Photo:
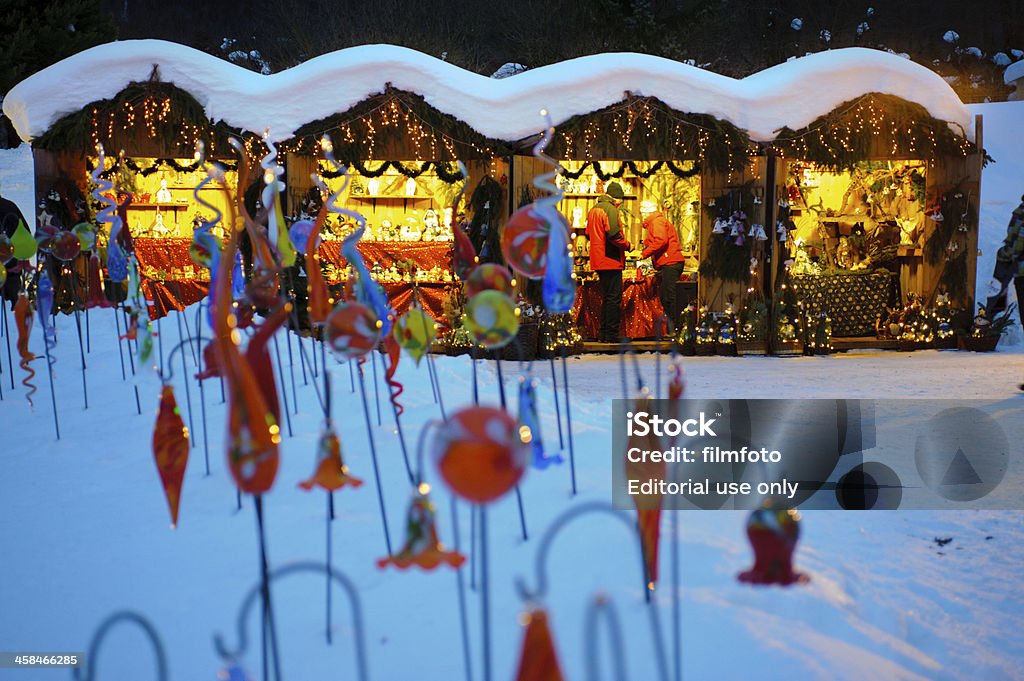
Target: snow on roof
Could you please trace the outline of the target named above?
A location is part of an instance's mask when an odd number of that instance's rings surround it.
[[[111,98],[133,81],[147,81],[155,64],[161,79],[191,93],[204,107],[209,117],[246,130],[260,132],[268,128],[273,141],[288,139],[303,124],[341,112],[385,89],[385,84],[419,94],[434,108],[459,118],[485,136],[510,142],[538,133],[543,125],[537,112],[547,108],[556,124],[622,101],[626,93],[656,97],[678,111],[709,114],[747,130],[754,140],[772,140],[780,127],[799,129],[846,101],[870,92],[892,94],[924,106],[934,117],[962,127],[973,138],[972,116],[947,83],[927,68],[886,52],[861,48],[846,48],[816,53],[781,64],[739,80],[659,57],[632,53],[609,53],[582,57],[526,71],[504,79],[489,78],[413,50],[391,45],[358,46],[326,54],[284,71],[264,76],[190,47],[159,40],[131,40],[100,45],[60,61],[17,84],[3,100],[3,110],[26,141],[44,134],[56,121],[94,101]]]
[[[1024,59],[1021,59],[1007,67],[1004,73],[1004,83],[1011,84],[1020,79],[1024,79]]]

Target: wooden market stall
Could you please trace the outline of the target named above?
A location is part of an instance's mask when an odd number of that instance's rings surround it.
[[[890,345],[902,339],[910,345],[934,343],[934,324],[917,324],[917,317],[937,304],[971,310],[973,304],[978,232],[978,210],[982,161],[980,116],[975,121],[974,142],[968,141],[968,131],[933,118],[922,106],[891,95],[869,93],[837,107],[800,130],[783,130],[767,148],[773,167],[773,187],[782,228],[776,230],[776,238],[786,234],[774,280],[778,291],[784,283],[792,287],[807,325],[814,326],[827,317],[834,345]]]
[[[188,252],[194,226],[201,220],[212,220],[215,212],[200,203],[194,190],[206,174],[195,156],[197,141],[204,141],[207,161],[215,160],[225,168],[226,182],[233,189],[237,181],[237,161],[227,142],[228,127],[210,122],[200,104],[186,91],[155,79],[131,84],[110,99],[98,100],[60,119],[44,134],[33,141],[37,192],[41,208],[39,229],[51,224],[65,229],[92,221],[101,206],[90,194],[96,187],[91,176],[98,163],[97,144],[103,144],[107,158],[99,177],[114,183],[112,192],[127,233],[123,241],[133,249],[139,262],[141,284],[153,317],[163,316],[169,309],[182,309],[207,295],[209,271],[193,262]],[[74,264],[78,285],[64,292],[73,304],[95,299],[96,274],[89,271],[97,262],[82,254]],[[227,216],[235,209],[218,186],[200,189],[202,200]],[[109,229],[105,224],[98,238],[99,263],[103,263]],[[122,295],[108,280],[104,286],[107,297]]]
[[[586,339],[598,336],[601,296],[596,274],[590,270],[586,215],[611,181],[619,182],[626,194],[622,207],[626,237],[635,249],[628,254],[623,277],[622,334],[634,338],[652,338],[656,335],[655,322],[664,313],[657,292],[656,278],[650,268],[638,264],[643,231],[640,208],[645,201],[663,211],[675,228],[685,260],[684,271],[677,285],[676,301],[679,309],[702,296],[724,296],[715,278],[705,279],[700,273],[702,260],[706,258],[708,239],[716,212],[705,204],[727,187],[740,185],[748,169],[749,137],[735,126],[705,114],[678,112],[656,98],[628,95],[622,102],[588,114],[576,116],[557,126],[555,136],[548,151],[562,166],[558,182],[565,193],[559,207],[572,228],[576,275],[579,286],[574,314],[580,334]],[[532,156],[518,155],[513,160],[513,196],[521,206],[534,199],[533,178],[549,169]],[[522,140],[518,148],[524,152],[534,140]]]
[[[343,112],[305,125],[281,148],[288,152],[287,177],[289,203],[293,217],[314,217],[320,205],[319,193],[312,184],[311,174],[318,173],[333,192],[343,185],[342,173],[327,164],[320,152],[320,138],[330,136],[337,161],[350,167],[350,181],[340,200],[342,206],[363,216],[368,226],[358,248],[399,314],[407,309],[416,291],[425,310],[443,325],[452,323],[452,299],[457,297],[458,281],[451,269],[452,228],[467,230],[484,262],[497,252],[498,223],[506,217],[508,202],[508,151],[501,142],[485,138],[461,121],[430,106],[418,94],[389,88]],[[352,273],[341,253],[342,240],[355,227],[353,219],[330,213],[323,232],[320,259],[328,282],[339,289]],[[456,162],[460,160],[468,170],[468,185]]]

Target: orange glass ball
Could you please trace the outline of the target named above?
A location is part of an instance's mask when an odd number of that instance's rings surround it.
[[[339,303],[327,318],[324,329],[325,339],[330,349],[339,360],[343,360],[361,357],[377,346],[380,340],[382,325],[373,312],[365,305],[355,302]]]
[[[523,431],[518,421],[505,411],[494,407],[472,406],[457,412],[438,430],[434,440],[433,454],[440,476],[457,496],[473,503],[484,504],[494,501],[510,491],[524,475],[528,461],[529,430]]]
[[[536,209],[534,203],[518,209],[509,219],[502,231],[501,238],[501,249],[507,263],[517,272],[529,278],[542,278],[546,270],[549,235],[553,226]],[[562,214],[557,212],[559,227],[569,233],[569,223]]]

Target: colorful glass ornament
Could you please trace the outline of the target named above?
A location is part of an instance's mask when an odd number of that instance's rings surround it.
[[[406,537],[404,545],[395,555],[377,560],[377,566],[382,569],[390,565],[403,570],[416,566],[424,570],[432,570],[445,563],[455,568],[461,567],[466,558],[456,551],[447,551],[440,542],[436,527],[435,508],[428,495],[429,486],[424,483],[415,491],[407,512],[406,525]]]
[[[456,413],[436,432],[433,444],[433,456],[441,476],[455,494],[469,501],[482,504],[491,502],[505,494],[517,484],[525,472],[528,461],[529,451],[518,422],[502,409],[484,406],[471,406]]]
[[[350,475],[342,457],[340,439],[328,418],[321,433],[317,450],[317,461],[315,469],[311,477],[298,483],[299,488],[309,491],[315,487],[319,487],[328,492],[334,492],[346,486],[357,488],[363,484],[362,480]]]
[[[5,285],[7,278],[7,269],[4,264],[2,260],[0,260],[0,287],[3,287]]]
[[[305,267],[307,275],[307,308],[310,322],[315,325],[324,323],[331,311],[332,302],[320,267],[319,258],[320,228],[310,224],[310,233],[306,234],[306,238],[300,251],[304,254]],[[318,220],[317,225],[321,225],[322,221]],[[326,211],[321,214],[326,217]]]
[[[27,260],[34,256],[38,250],[38,244],[35,238],[34,239],[23,221],[19,221],[18,225],[10,240],[13,250],[13,256],[19,260]]]
[[[521,376],[519,383],[519,419],[521,426],[521,435],[533,453],[532,464],[535,469],[542,470],[553,464],[557,465],[563,463],[563,458],[559,453],[549,457],[545,454],[538,413],[535,380],[530,376]]]
[[[36,306],[42,329],[44,342],[49,355],[48,361],[52,364],[57,360],[53,351],[56,345],[56,331],[53,324],[54,290],[49,276],[46,269],[42,268],[39,275],[36,291]]]
[[[467,234],[457,225],[453,224],[451,229],[453,234],[452,257],[452,268],[461,281],[467,281],[477,266],[477,254]]]
[[[549,236],[552,230],[552,220],[556,221],[566,234],[570,233],[567,219],[558,211],[538,211],[534,203],[519,209],[511,216],[501,232],[501,249],[507,263],[517,272],[530,278],[537,279],[542,278],[547,266]]]
[[[127,258],[124,252],[116,241],[112,241],[108,246],[107,263],[108,276],[113,282],[122,283],[126,281],[128,277],[128,263]]]
[[[512,297],[514,283],[511,275],[507,267],[493,263],[486,263],[478,266],[470,273],[464,284],[465,296],[470,297],[486,290],[495,290]]]
[[[678,357],[673,362],[670,368],[671,378],[668,385],[668,393],[669,399],[675,400],[680,399],[685,389],[685,382],[683,366]]]
[[[170,511],[172,527],[176,527],[178,519],[180,496],[189,454],[189,432],[182,419],[171,385],[166,384],[162,387],[158,414],[153,433],[152,446],[155,460]]]
[[[91,223],[82,222],[75,226],[72,231],[79,240],[81,251],[91,251],[95,245],[96,239],[96,234],[95,229]]]
[[[377,347],[382,334],[382,325],[371,310],[365,305],[355,302],[347,302],[337,305],[327,318],[324,330],[325,338],[329,348],[340,361],[360,357]]]
[[[307,247],[311,235],[314,231],[314,225],[312,221],[308,220],[297,220],[289,229],[289,237],[293,246],[298,253],[303,255],[307,255]]]
[[[18,334],[16,344],[20,359],[19,365],[27,374],[20,383],[27,388],[26,398],[31,408],[33,404],[32,396],[38,389],[31,382],[35,375],[35,371],[30,367],[30,362],[36,359],[36,355],[28,349],[33,319],[33,307],[27,295],[23,291],[19,296],[14,308],[15,321]]]
[[[389,306],[387,297],[381,285],[373,279],[362,255],[356,247],[365,230],[365,226],[361,226],[343,240],[341,250],[343,256],[356,273],[355,279],[351,281],[356,300],[370,309],[381,323],[381,334],[390,334],[393,310]]]
[[[563,230],[559,224],[549,231],[546,269],[543,276],[542,296],[545,307],[550,314],[565,314],[572,310],[575,300],[576,289],[573,273],[573,259],[569,241],[569,233],[567,228]],[[552,208],[550,212],[562,215]]]
[[[6,263],[9,260],[14,256],[14,248],[8,235],[4,232],[0,230],[0,264]]]
[[[661,494],[655,492],[647,495],[633,495],[632,499],[637,510],[638,527],[640,534],[646,573],[649,588],[653,589],[658,579],[658,560],[660,540],[660,517],[663,500]],[[650,480],[668,480],[667,464],[663,461],[654,461],[646,460],[635,462],[627,458],[625,462],[625,473],[627,479]],[[660,438],[653,433],[653,429],[649,429],[646,435],[631,434],[627,441],[627,451],[637,447],[641,451],[659,451],[663,449]],[[634,401],[633,412],[647,411],[649,414],[653,408],[647,396]]]
[[[52,243],[51,250],[52,255],[59,260],[67,262],[76,258],[81,251],[81,243],[77,235],[70,231],[61,231]]]
[[[235,483],[241,491],[252,494],[261,494],[272,488],[279,464],[280,428],[258,378],[247,358],[243,357],[238,345],[240,335],[237,330],[230,290],[230,268],[238,246],[239,232],[233,232],[219,262],[218,280],[211,297],[211,319],[213,323],[213,341],[217,356],[217,364],[225,380],[228,419],[227,450],[228,465]],[[280,305],[286,316],[290,309],[288,305]]]
[[[519,310],[508,296],[494,290],[480,292],[468,300],[464,317],[464,326],[479,344],[485,348],[492,349],[503,347],[514,339],[519,329]]]
[[[548,620],[547,614],[543,609],[537,608],[526,613],[523,619],[526,627],[524,634],[517,673],[515,681],[564,681]]]
[[[810,581],[808,576],[794,571],[792,563],[793,554],[799,537],[801,517],[796,510],[775,508],[766,503],[765,507],[753,510],[747,520],[746,532],[755,556],[755,563],[750,569],[739,574],[738,579],[743,582],[758,584],[776,584],[785,586]]]
[[[437,333],[437,323],[418,304],[414,304],[395,323],[392,333],[395,340],[401,348],[410,354],[418,365],[423,356],[428,352]]]
[[[45,224],[38,227],[35,234],[35,238],[39,251],[46,253],[50,252],[57,237],[60,232],[58,226],[50,224]]]

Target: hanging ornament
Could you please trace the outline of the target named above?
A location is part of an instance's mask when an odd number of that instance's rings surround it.
[[[14,248],[10,240],[10,237],[4,232],[0,230],[0,264],[6,263],[9,260],[14,256]]]
[[[671,378],[668,385],[668,395],[669,399],[676,400],[680,398],[685,390],[686,382],[685,384],[684,372],[681,359],[677,357],[674,359],[670,368]]]
[[[518,422],[503,410],[494,407],[472,406],[459,411],[437,430],[433,444],[434,459],[441,476],[454,493],[465,500],[481,504],[493,501],[505,494],[517,484],[525,472],[529,451]]]
[[[212,233],[213,223],[203,222],[193,230],[193,234],[189,249],[189,255],[192,261],[200,267],[210,269],[212,273],[216,269],[222,246]]]
[[[77,235],[70,231],[62,231],[55,239],[51,247],[51,252],[53,256],[59,260],[66,262],[73,260],[78,256],[81,251],[81,243]]]
[[[36,290],[36,306],[42,329],[44,342],[49,356],[48,360],[52,366],[56,361],[54,350],[56,343],[56,331],[53,324],[54,290],[46,269],[41,267]]]
[[[469,238],[459,225],[451,225],[453,235],[452,254],[452,267],[460,280],[466,282],[478,264],[477,254]]]
[[[377,566],[382,569],[390,565],[403,570],[416,566],[428,571],[437,568],[444,562],[454,568],[460,567],[465,562],[465,557],[456,551],[446,551],[438,538],[435,517],[435,508],[428,495],[430,486],[422,482],[413,495],[406,517],[406,540],[399,552],[392,556],[377,560]]]
[[[474,296],[467,302],[464,320],[464,326],[474,338],[478,344],[487,349],[496,349],[509,344],[515,337],[519,328],[519,310],[508,296],[494,290],[486,290]]]
[[[308,292],[307,307],[310,323],[316,325],[324,323],[331,312],[332,301],[320,267],[319,251],[320,237],[320,229],[326,217],[327,211],[323,208],[315,226],[310,223],[310,232],[306,235],[304,240],[299,236],[302,247],[297,250],[304,255]],[[293,232],[299,223],[292,227]]]
[[[358,302],[349,302],[338,304],[327,318],[325,326],[325,338],[329,348],[339,360],[361,357],[377,346],[382,334],[382,324],[368,307]]]
[[[27,389],[26,398],[30,406],[33,406],[32,396],[38,389],[31,382],[35,375],[35,371],[30,367],[30,362],[36,359],[36,355],[29,350],[28,345],[32,326],[34,309],[27,295],[22,291],[15,304],[14,311],[17,334],[16,346],[20,357],[19,365],[27,374],[21,382]]]
[[[277,164],[278,153],[275,145],[270,141],[268,129],[264,135],[264,142],[268,149],[268,154],[262,158],[260,164],[264,171],[263,179],[265,184],[261,197],[264,206],[269,207],[268,220],[268,234],[271,245],[276,249],[279,255],[281,264],[285,267],[290,267],[294,265],[296,260],[296,252],[289,237],[282,209],[281,192],[286,188],[280,178],[284,173],[284,168]]]
[[[526,626],[515,681],[564,681],[548,620],[547,614],[543,609],[535,608],[524,614],[520,621]]]
[[[341,248],[342,255],[354,270],[356,275],[354,280],[350,279],[353,289],[356,301],[370,309],[380,321],[380,334],[389,334],[391,327],[393,310],[390,308],[386,294],[381,286],[372,276],[361,253],[357,250],[357,245],[365,230],[365,226],[360,226],[344,239]]]
[[[468,298],[487,290],[494,290],[511,297],[513,293],[514,281],[509,271],[505,266],[493,263],[486,263],[478,266],[470,273],[464,284],[465,294]]]
[[[153,433],[152,446],[155,460],[170,511],[172,527],[176,527],[178,519],[179,505],[182,486],[189,455],[189,433],[182,419],[171,385],[166,384],[162,387],[158,414]]]
[[[658,559],[660,540],[660,517],[663,500],[660,492],[647,495],[633,495],[633,501],[637,511],[637,519],[641,540],[646,575],[649,588],[653,590],[658,578]],[[625,462],[625,474],[627,479],[648,480],[667,480],[668,472],[666,463],[660,460],[656,462],[646,460],[635,462],[627,458]],[[649,429],[646,435],[631,434],[628,438],[627,450],[631,451],[637,447],[641,451],[661,451],[663,447],[660,439],[653,433],[653,429]],[[645,396],[635,400],[633,404],[633,413],[644,411],[651,413],[652,407],[649,397]]]
[[[298,483],[299,487],[308,491],[318,486],[328,492],[334,492],[346,486],[357,488],[363,484],[362,480],[350,475],[342,457],[340,440],[331,422],[328,418],[320,435],[317,451],[317,462],[312,477]]]
[[[311,235],[314,231],[314,223],[309,220],[297,220],[289,229],[289,237],[296,251],[304,256],[307,252],[307,247]]]
[[[19,221],[18,225],[10,240],[13,250],[14,257],[19,260],[27,260],[34,256],[38,250],[38,244],[25,225],[24,221]]]
[[[35,238],[39,250],[45,253],[49,253],[52,249],[54,243],[60,231],[56,225],[40,225],[36,231]]]
[[[530,375],[520,377],[519,384],[519,421],[521,425],[520,431],[523,441],[527,443],[533,455],[531,461],[534,468],[542,470],[553,464],[563,464],[563,458],[559,453],[549,457],[545,454],[538,413],[535,381]]]
[[[548,242],[547,265],[543,276],[542,297],[546,310],[551,314],[565,314],[571,311],[575,302],[576,288],[573,273],[573,262],[572,251],[568,241],[568,231],[557,227],[550,231]]]
[[[0,260],[0,289],[4,286],[6,282],[8,274],[7,269],[5,265],[3,260]]]
[[[728,224],[724,219],[720,218],[715,218],[712,234],[724,234],[728,225]]]
[[[408,311],[399,318],[395,324],[392,333],[395,340],[401,348],[410,354],[418,365],[423,356],[428,352],[437,332],[437,323],[417,304],[411,305]]]
[[[569,234],[569,224],[564,215],[557,211],[541,212],[535,204],[529,204],[516,211],[509,219],[502,230],[501,237],[501,249],[507,263],[517,272],[529,278],[538,279],[542,278],[547,267],[548,241],[554,224],[560,227],[565,234]]]
[[[792,563],[793,554],[799,537],[801,517],[795,509],[777,509],[769,505],[751,512],[747,522],[746,532],[755,556],[755,563],[750,569],[739,574],[738,579],[743,582],[758,584],[776,584],[785,586],[795,583],[803,583],[809,581],[808,576],[794,571]]]
[[[96,234],[95,229],[91,223],[82,222],[75,226],[72,231],[79,240],[81,251],[91,251],[95,245],[96,239]]]

